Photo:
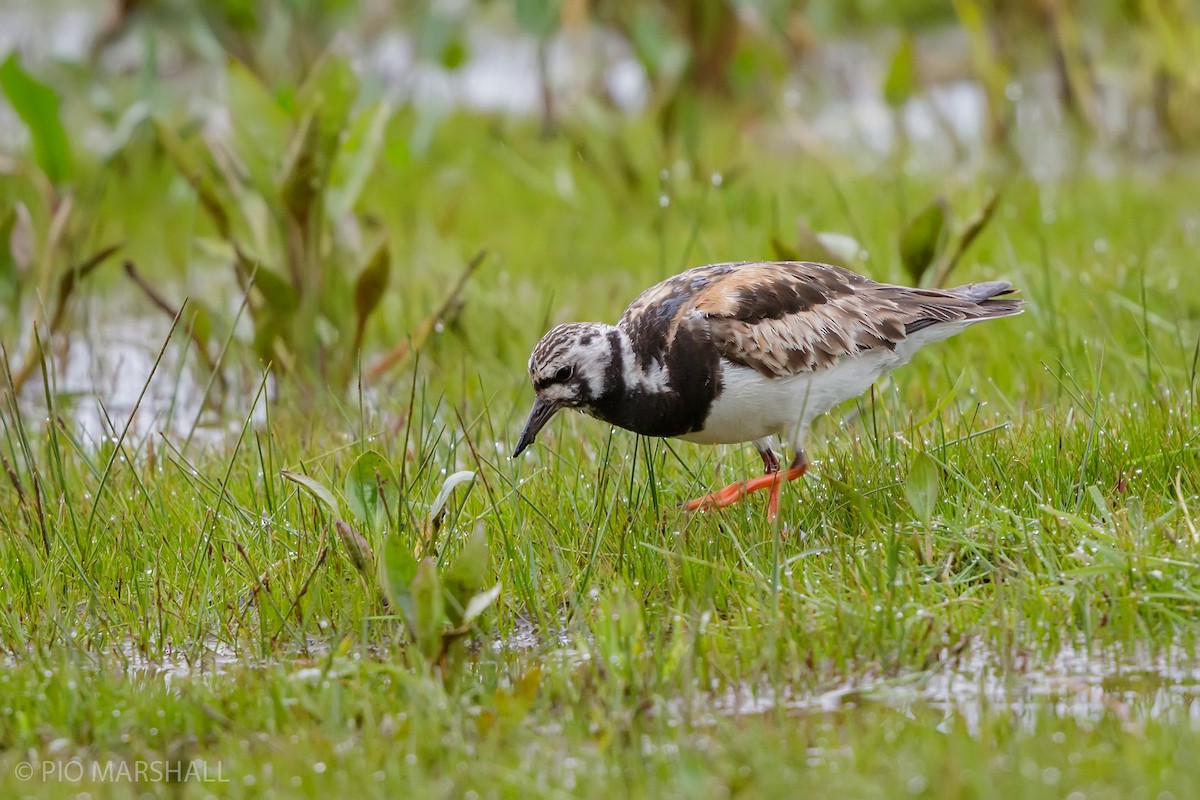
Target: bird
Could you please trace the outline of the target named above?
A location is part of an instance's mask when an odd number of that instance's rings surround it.
[[[1008,281],[980,282],[947,289],[910,287],[880,283],[842,267],[807,261],[746,261],[694,267],[644,290],[615,323],[577,322],[555,326],[534,346],[527,368],[536,395],[512,457],[519,457],[558,411],[569,408],[638,434],[712,445],[752,442],[762,459],[765,473],[680,505],[689,512],[729,506],[762,489],[769,489],[768,516],[777,520],[781,484],[801,478],[810,466],[805,450],[812,420],[868,390],[880,377],[907,363],[920,348],[955,335],[976,322],[1020,314],[1023,304]],[[787,441],[795,456],[784,470],[774,448],[778,437]]]

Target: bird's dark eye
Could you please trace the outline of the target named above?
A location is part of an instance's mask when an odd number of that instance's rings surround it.
[[[554,378],[555,382],[561,383],[570,379],[573,374],[573,367],[569,366],[563,366],[555,374]]]

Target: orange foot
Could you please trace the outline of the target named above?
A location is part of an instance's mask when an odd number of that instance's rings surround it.
[[[798,479],[807,471],[807,462],[798,457],[788,469],[780,471],[773,471],[758,478],[733,483],[719,491],[683,504],[683,508],[688,511],[704,510],[727,507],[764,488],[770,488],[770,497],[768,505],[768,515],[771,520],[778,518],[780,489],[782,483]]]

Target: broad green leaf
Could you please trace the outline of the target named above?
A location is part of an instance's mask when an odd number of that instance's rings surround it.
[[[449,610],[453,623],[458,624],[458,611],[465,615],[464,609],[469,598],[481,591],[490,579],[490,551],[486,531],[482,523],[479,523],[465,542],[463,548],[446,572],[445,583],[447,592],[452,602]]]
[[[458,580],[464,586],[475,592],[484,586],[489,575],[490,557],[488,538],[484,526],[480,522],[468,537],[463,547],[447,573],[448,580]]]
[[[324,180],[320,173],[318,124],[315,112],[310,112],[303,117],[295,132],[289,147],[281,184],[281,197],[292,218],[302,223],[307,222],[311,209],[322,192]]]
[[[297,294],[293,286],[281,276],[266,267],[259,266],[253,273],[254,286],[266,301],[271,311],[277,316],[285,316],[295,312],[298,307],[299,301]]]
[[[387,588],[387,599],[394,609],[402,615],[411,631],[415,626],[415,616],[411,588],[418,569],[418,564],[409,547],[396,535],[386,537],[384,548],[383,574],[381,584]]]
[[[392,104],[385,100],[381,100],[355,118],[348,131],[345,139],[336,154],[330,179],[327,206],[329,217],[336,222],[353,210],[367,181],[374,171],[386,137],[387,128],[393,112]]]
[[[295,107],[298,118],[311,117],[316,138],[312,151],[313,164],[311,189],[316,195],[324,193],[340,138],[349,118],[351,109],[357,97],[359,84],[356,74],[347,59],[332,52],[326,52],[313,67],[296,96]]]
[[[14,318],[17,312],[19,293],[18,275],[15,260],[12,255],[12,236],[17,217],[15,208],[9,210],[0,221],[0,306],[6,309]]]
[[[414,614],[412,630],[418,647],[428,660],[435,658],[440,648],[445,618],[444,597],[435,559],[427,558],[420,562],[410,587]]]
[[[925,452],[919,452],[912,463],[905,486],[906,496],[916,516],[927,526],[932,519],[940,491],[941,469],[935,460]]]
[[[883,90],[885,101],[893,108],[901,108],[913,95],[917,89],[915,70],[914,45],[911,36],[905,34],[892,59],[885,81]]]
[[[352,341],[358,316],[350,312],[354,303],[354,282],[358,276],[348,269],[326,269],[322,276],[322,286],[320,295],[316,298],[318,311],[318,321],[322,329],[332,335],[328,340],[331,347],[338,348],[346,361],[346,377],[351,376],[359,362],[356,353],[345,352],[351,348],[345,347],[345,343]]]
[[[15,50],[0,66],[0,86],[12,107],[29,131],[37,164],[53,184],[59,184],[71,178],[72,164],[70,144],[60,117],[60,102],[57,93],[49,86],[35,79],[22,66]]]
[[[902,264],[910,277],[914,285],[919,285],[922,277],[934,261],[940,249],[945,231],[947,218],[947,205],[945,199],[938,197],[911,220],[901,232],[899,245]]]
[[[355,284],[354,295],[356,311],[355,346],[355,356],[361,346],[366,324],[370,316],[379,304],[390,279],[390,258],[386,243],[379,246],[367,265],[358,276]]]
[[[282,470],[282,477],[299,485],[305,489],[328,508],[331,514],[336,516],[339,512],[336,499],[330,490],[318,481],[304,474],[286,470]]]
[[[255,74],[238,60],[231,60],[226,71],[225,80],[226,100],[230,116],[233,121],[233,135],[239,157],[245,165],[256,188],[263,194],[272,194],[279,171],[281,158],[288,144],[291,121],[287,113]]]
[[[393,470],[385,458],[374,450],[368,450],[356,459],[345,479],[344,492],[348,505],[357,518],[365,524],[377,530],[385,527],[389,514],[397,509],[400,496],[399,489]]]
[[[163,122],[156,120],[156,131],[158,140],[164,151],[182,176],[196,193],[201,205],[209,216],[222,239],[228,241],[230,237],[230,229],[229,216],[224,207],[211,182],[179,136]]]

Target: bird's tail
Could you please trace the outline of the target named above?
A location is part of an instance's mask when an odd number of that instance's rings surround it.
[[[1016,291],[1011,283],[1004,281],[990,281],[961,286],[947,290],[951,294],[976,304],[982,312],[979,316],[986,317],[999,317],[1021,313],[1023,302],[1020,298],[1004,297]]]
[[[1021,313],[1023,302],[1017,298],[1003,297],[1015,291],[1011,283],[1000,281],[964,285],[949,289],[900,289],[902,296],[900,302],[909,308],[911,316],[905,323],[905,334],[910,335],[938,325],[944,328],[943,338],[974,322]]]

